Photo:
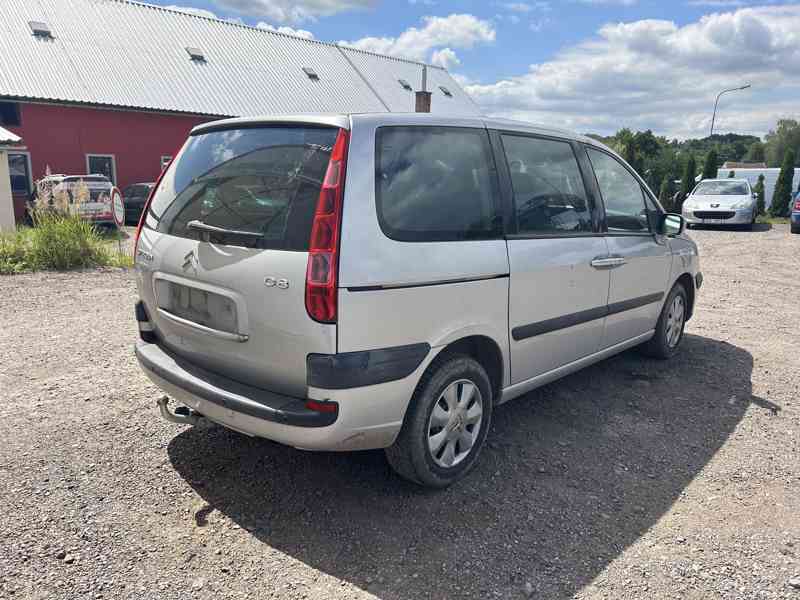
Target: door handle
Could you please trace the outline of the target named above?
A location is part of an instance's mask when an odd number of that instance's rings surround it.
[[[625,264],[626,262],[625,258],[617,256],[608,256],[606,257],[596,257],[590,263],[593,268],[600,269],[611,269],[619,267]]]

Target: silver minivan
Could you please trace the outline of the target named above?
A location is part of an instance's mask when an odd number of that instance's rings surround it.
[[[198,126],[153,190],[137,234],[135,257],[140,300],[135,308],[140,333],[135,352],[146,375],[168,395],[158,401],[164,418],[191,425],[207,419],[236,431],[304,449],[333,451],[384,448],[390,463],[403,477],[427,486],[444,487],[464,475],[475,464],[497,405],[606,357],[639,345],[651,356],[667,358],[676,353],[702,281],[696,245],[685,236],[682,216],[665,214],[648,187],[621,158],[594,140],[563,131],[509,121],[414,114],[357,114],[231,119]],[[180,405],[170,409],[168,396]]]

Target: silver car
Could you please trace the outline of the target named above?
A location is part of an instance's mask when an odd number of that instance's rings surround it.
[[[682,214],[688,226],[699,225],[738,225],[752,228],[758,215],[757,199],[747,179],[709,179],[701,181],[685,200],[682,206]]]
[[[476,462],[496,407],[537,387],[636,345],[655,357],[668,358],[677,352],[701,282],[696,245],[683,234],[683,218],[665,214],[648,187],[618,155],[590,138],[522,123],[478,118],[454,119],[422,113],[233,119],[197,126],[155,188],[136,238],[136,268],[140,300],[135,308],[140,332],[135,352],[146,375],[168,395],[159,401],[163,417],[191,425],[205,419],[237,431],[303,449],[336,451],[385,448],[389,462],[403,477],[427,486],[444,487],[464,475]],[[170,409],[168,396],[180,404]]]

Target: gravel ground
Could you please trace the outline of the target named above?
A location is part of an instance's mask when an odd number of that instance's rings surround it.
[[[380,451],[345,455],[305,453],[210,426],[192,429],[163,422],[154,410],[157,391],[138,370],[131,348],[136,335],[132,309],[135,293],[130,272],[106,271],[0,277],[0,598],[390,598],[651,598],[800,599],[800,399],[797,386],[800,356],[797,334],[799,236],[790,236],[785,225],[752,232],[707,230],[690,232],[700,245],[705,283],[680,356],[668,363],[652,361],[630,351],[499,408],[480,464],[466,480],[443,492],[423,491],[393,476]]]

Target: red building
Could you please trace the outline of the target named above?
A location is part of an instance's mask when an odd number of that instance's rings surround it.
[[[127,0],[2,0],[3,28],[0,38],[0,126],[23,138],[25,146],[8,154],[16,216],[20,217],[35,181],[49,172],[72,175],[88,173],[105,173],[122,189],[131,184],[156,180],[164,160],[179,149],[193,125],[228,116],[305,113],[413,112],[416,91],[422,87],[423,69],[427,69],[427,89],[433,92],[431,111],[454,116],[480,114],[477,107],[444,68],[385,56]]]
[[[23,215],[26,202],[33,182],[43,176],[49,167],[51,173],[77,174],[88,173],[101,173],[106,175],[122,189],[133,183],[154,181],[159,175],[163,161],[171,158],[184,142],[192,127],[213,118],[163,113],[50,104],[18,102],[13,109],[19,114],[16,125],[6,124],[5,128],[25,139],[23,149],[8,152],[15,216],[19,220]]]

